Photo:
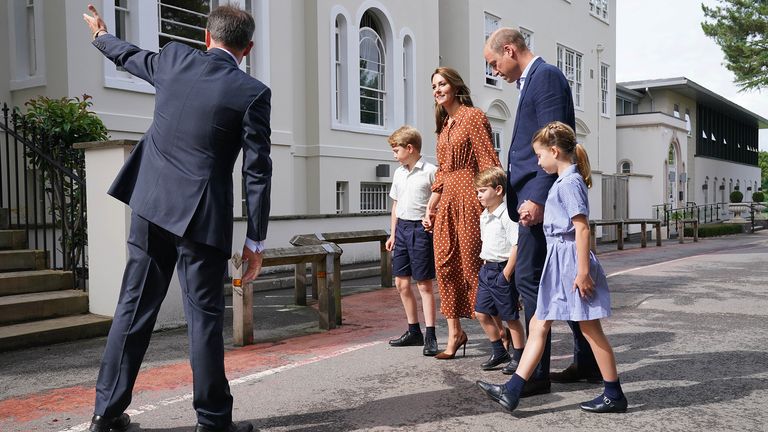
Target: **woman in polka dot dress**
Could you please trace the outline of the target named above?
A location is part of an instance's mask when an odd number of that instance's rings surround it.
[[[500,165],[491,140],[491,127],[484,113],[473,106],[469,90],[458,73],[452,68],[440,67],[432,74],[432,87],[435,100],[436,131],[438,135],[437,152],[438,169],[424,223],[425,228],[434,230],[434,247],[436,271],[441,303],[441,312],[448,321],[448,339],[445,351],[436,355],[437,359],[452,359],[462,345],[466,349],[467,336],[461,328],[460,318],[472,318],[478,282],[478,275],[481,262],[479,255],[481,247],[479,220],[482,210],[473,185],[473,178],[479,171]]]

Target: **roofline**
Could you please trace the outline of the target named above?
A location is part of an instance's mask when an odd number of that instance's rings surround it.
[[[617,84],[632,90],[642,90],[648,88],[666,88],[678,86],[686,86],[699,93],[705,94],[732,108],[742,112],[756,119],[758,123],[758,129],[768,129],[768,119],[761,116],[737,104],[685,77],[675,77],[671,78],[656,79],[622,82]]]

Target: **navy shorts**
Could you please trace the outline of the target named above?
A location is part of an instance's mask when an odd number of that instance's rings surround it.
[[[415,281],[431,280],[435,278],[435,270],[432,234],[425,231],[420,221],[413,221],[398,219],[395,232],[395,242],[392,257],[393,275],[403,277],[412,277]]]
[[[476,299],[475,311],[492,316],[498,316],[505,321],[510,321],[517,320],[519,316],[518,302],[519,296],[514,281],[507,281],[503,274],[503,270],[507,262],[493,263],[488,262],[480,268],[478,289]]]

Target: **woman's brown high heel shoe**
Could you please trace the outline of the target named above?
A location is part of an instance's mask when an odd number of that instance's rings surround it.
[[[458,349],[463,347],[463,352],[462,356],[465,356],[466,352],[466,345],[468,341],[468,337],[463,330],[461,336],[454,352],[449,354],[445,351],[438,353],[434,358],[442,360],[447,360],[454,359]]]

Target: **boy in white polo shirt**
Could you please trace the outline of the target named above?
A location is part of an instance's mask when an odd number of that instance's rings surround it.
[[[493,167],[478,173],[473,180],[479,201],[485,209],[480,216],[480,224],[482,244],[480,258],[484,261],[479,274],[479,281],[475,307],[476,315],[491,343],[493,350],[488,360],[480,365],[483,370],[490,370],[504,363],[509,363],[505,368],[516,369],[524,347],[525,341],[522,324],[519,320],[519,295],[515,287],[513,275],[517,253],[518,225],[509,218],[503,199],[507,182],[506,174],[501,168]],[[504,347],[501,321],[506,321],[511,333],[513,355]]]
[[[437,169],[435,165],[429,163],[421,157],[421,137],[418,131],[410,126],[403,126],[394,132],[388,139],[396,160],[401,164],[394,173],[390,196],[393,200],[391,219],[391,234],[386,243],[387,250],[392,252],[392,262],[396,285],[403,304],[408,322],[408,330],[400,338],[388,341],[391,346],[423,346],[423,355],[428,356],[437,355],[437,342],[435,334],[435,317],[436,313],[432,279],[435,277],[435,271],[432,234],[425,231],[422,224]],[[411,276],[415,280],[421,297],[426,327],[426,335],[422,334],[419,323],[416,300],[411,288]]]

